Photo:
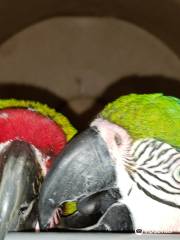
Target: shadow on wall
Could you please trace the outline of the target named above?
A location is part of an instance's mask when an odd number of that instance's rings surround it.
[[[180,98],[180,80],[174,79],[175,78],[166,77],[158,75],[148,76],[143,76],[131,75],[118,79],[116,81],[106,89],[102,95],[98,97],[96,101],[92,107],[82,114],[79,118],[79,120],[81,123],[80,129],[87,127],[87,123],[91,121],[95,115],[103,109],[104,105],[105,105],[110,102],[123,95],[126,95],[132,93],[137,93],[141,94],[146,93],[162,93],[165,95],[174,96]]]
[[[62,113],[69,118],[72,123],[74,118],[75,120],[76,118],[76,113],[71,110],[68,106],[67,102],[62,98],[56,95],[47,89],[30,85],[26,84],[27,85],[21,84],[7,83],[1,83],[0,86],[0,99],[8,99],[12,98],[19,99],[37,101],[47,105],[52,108],[57,109],[55,110]]]
[[[32,86],[32,85],[17,84],[11,83],[4,83],[0,84],[0,98],[3,99],[8,99],[13,98],[27,100],[40,101],[38,102],[44,103],[50,106],[51,107],[55,108],[64,106],[66,103],[65,101],[48,90],[44,88]]]
[[[2,99],[12,98],[38,101],[46,104],[67,116],[72,123],[77,129],[81,131],[87,127],[89,122],[93,119],[96,114],[101,111],[105,104],[112,101],[121,96],[131,93],[162,93],[166,95],[171,95],[180,98],[180,80],[170,78],[157,75],[151,76],[138,76],[133,75],[121,78],[116,81],[106,89],[102,95],[98,97],[93,105],[83,113],[79,115],[75,112],[68,106],[68,102],[46,89],[29,85],[17,84],[0,84],[0,98]]]
[[[148,76],[144,76],[130,75],[132,76],[127,76],[119,79],[114,83],[108,87],[99,99],[103,104],[112,101],[122,95],[124,95],[132,93],[137,93],[141,94],[146,93],[164,93],[162,94],[167,95],[174,96],[180,98],[180,80],[172,78],[162,76],[158,75]]]

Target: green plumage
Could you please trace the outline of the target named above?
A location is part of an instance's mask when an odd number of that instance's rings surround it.
[[[121,126],[127,130],[134,140],[142,138],[155,138],[170,144],[180,149],[180,99],[173,97],[169,96],[165,96],[162,94],[140,94],[142,95],[134,94],[130,94],[119,98],[113,102],[107,105],[101,113],[102,117],[112,122]]]

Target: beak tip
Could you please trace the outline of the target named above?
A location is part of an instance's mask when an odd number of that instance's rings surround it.
[[[38,215],[39,225],[41,230],[46,231],[48,228],[49,222],[51,218],[52,214],[52,212],[50,208],[51,207],[46,206],[44,207],[40,205],[39,208],[39,217]]]
[[[48,225],[47,220],[46,222],[44,218],[42,221],[42,218],[39,218],[39,222],[40,230],[46,230]]]

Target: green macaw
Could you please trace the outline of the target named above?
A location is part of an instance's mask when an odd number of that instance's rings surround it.
[[[38,228],[37,203],[39,193],[39,189],[46,174],[49,170],[56,156],[61,152],[68,140],[70,140],[76,132],[66,117],[45,105],[35,102],[11,99],[9,100],[0,100],[0,239],[3,239],[8,231],[34,230]]]
[[[90,125],[90,127],[73,139],[56,159],[55,163],[46,178],[41,189],[39,205],[40,225],[43,229],[50,227],[58,208],[61,212],[61,220],[63,228],[72,229],[128,232],[165,233],[169,233],[180,232],[180,120],[180,100],[177,98],[160,94],[131,94],[119,98],[106,106]],[[73,211],[64,211],[70,206],[74,204]]]

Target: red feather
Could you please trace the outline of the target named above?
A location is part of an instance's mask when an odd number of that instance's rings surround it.
[[[67,141],[64,133],[61,127],[54,122],[54,121],[49,118],[42,115],[34,111],[27,109],[20,109],[8,109],[0,110],[0,143],[2,143],[11,140],[17,139],[22,140],[34,145],[39,151],[47,157],[49,155],[49,159],[46,163],[47,171],[51,165],[53,160],[57,155],[64,147]]]

